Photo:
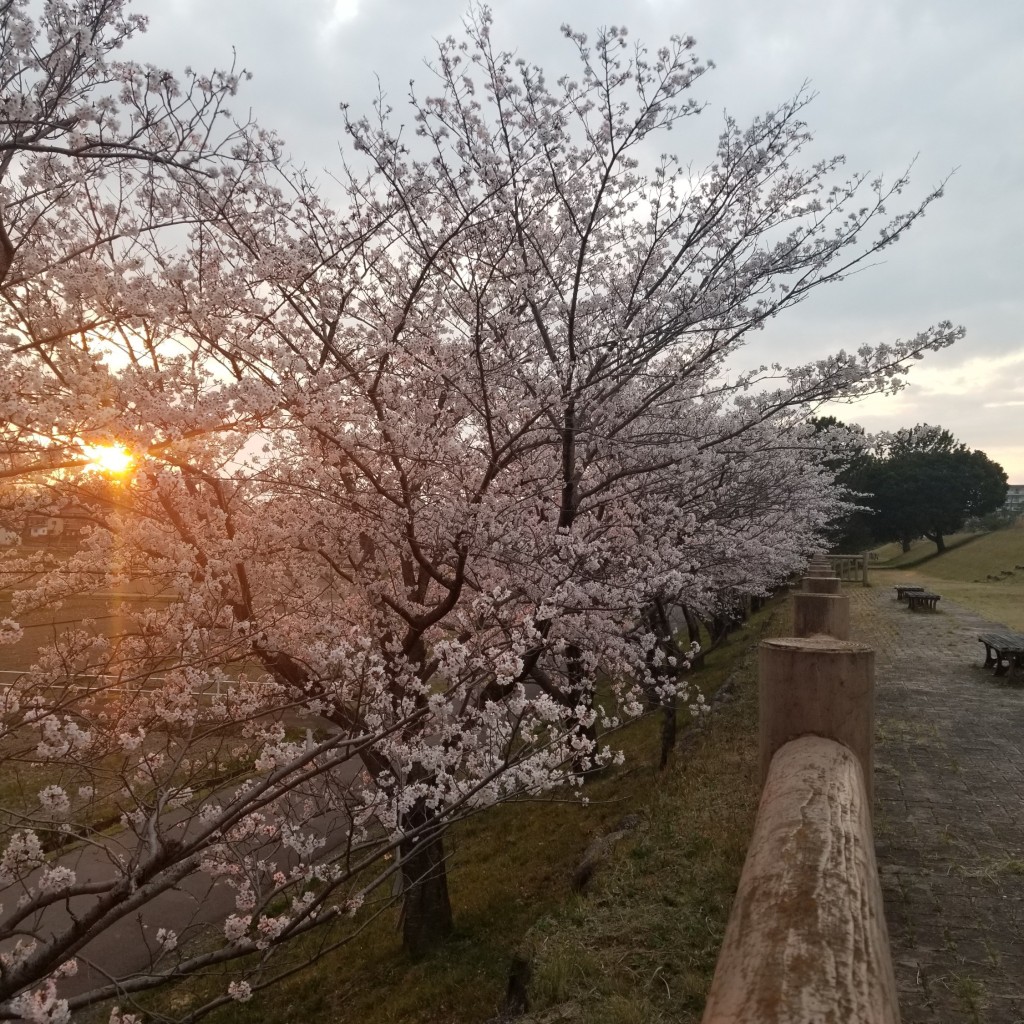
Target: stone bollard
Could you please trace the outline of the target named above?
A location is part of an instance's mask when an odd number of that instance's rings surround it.
[[[838,577],[832,576],[830,577],[804,577],[802,588],[804,592],[818,594],[837,594],[841,592],[841,582]]]
[[[806,593],[797,592],[792,595],[793,605],[793,632],[795,637],[806,637],[821,634],[843,640],[849,639],[850,623],[849,598],[841,594],[812,592]]]
[[[782,745],[802,735],[817,735],[842,743],[856,754],[862,766],[870,804],[873,764],[873,725],[874,651],[866,645],[824,636],[781,638],[763,641],[759,646],[760,762],[762,783],[766,777],[773,756]]]

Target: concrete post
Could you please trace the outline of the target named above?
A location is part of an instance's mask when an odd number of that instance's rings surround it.
[[[760,764],[762,781],[766,778],[772,757],[783,744],[802,735],[817,735],[842,743],[856,754],[862,766],[870,805],[873,765],[873,725],[874,651],[866,645],[824,636],[780,638],[763,641],[759,646]]]
[[[841,594],[812,592],[808,593],[793,593],[793,632],[795,637],[807,637],[820,634],[844,640],[849,639],[850,625],[849,598]]]
[[[840,578],[834,577],[804,577],[802,589],[807,593],[822,594],[836,594],[841,593]]]

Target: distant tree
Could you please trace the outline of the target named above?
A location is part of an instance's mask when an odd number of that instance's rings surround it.
[[[847,503],[825,534],[832,551],[861,552],[875,543],[874,515],[870,507],[866,507],[866,495],[873,494],[877,463],[864,428],[856,424],[846,424],[833,416],[811,417],[809,422],[815,436],[823,445],[822,467],[833,475],[836,482],[843,490]]]
[[[972,451],[941,427],[922,424],[882,438],[874,454],[861,469],[861,483],[870,495],[868,502],[875,511],[873,524],[877,539],[899,540],[905,552],[914,538],[924,536],[935,543],[939,552],[945,551],[945,536],[962,528],[967,519],[984,515],[1000,507],[1006,498],[1007,478],[1002,468],[980,451]]]

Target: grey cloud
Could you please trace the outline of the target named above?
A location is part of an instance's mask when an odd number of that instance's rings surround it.
[[[807,78],[818,95],[806,117],[816,137],[809,156],[846,152],[849,169],[895,176],[917,156],[908,203],[934,187],[956,166],[945,196],[901,243],[886,253],[883,264],[813,297],[751,341],[749,358],[802,362],[828,351],[910,334],[943,318],[965,323],[969,332],[959,359],[1024,351],[1024,305],[1019,279],[1024,265],[1024,67],[1024,5],[1012,0],[965,4],[958,0],[772,0],[733,0],[728,4],[641,0],[625,8],[619,0],[501,0],[495,3],[495,39],[555,73],[572,59],[558,27],[564,20],[587,32],[603,25],[627,23],[632,37],[656,45],[671,33],[696,35],[701,56],[715,60],[718,68],[696,85],[697,97],[707,102],[706,114],[666,140],[698,168],[708,163],[725,108],[742,122],[790,97]],[[336,164],[340,101],[368,110],[379,80],[398,111],[412,77],[429,92],[425,60],[434,50],[434,40],[457,29],[466,8],[462,0],[347,0],[357,13],[328,31],[333,0],[217,0],[143,0],[136,8],[151,14],[153,30],[144,43],[148,59],[171,66],[225,64],[236,46],[240,61],[257,75],[237,102],[283,133],[299,159],[315,167]],[[944,423],[970,444],[981,446],[981,438],[1022,435],[1020,408],[1004,404],[977,412],[988,396],[958,402],[917,397],[913,418]],[[907,415],[900,403],[893,403],[893,418]],[[1024,453],[1014,475],[1024,479]]]

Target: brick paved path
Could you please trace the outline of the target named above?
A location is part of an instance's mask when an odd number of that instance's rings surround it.
[[[844,587],[852,600],[853,636],[871,642],[876,650],[876,724],[875,827],[877,851],[904,1024],[1024,1024],[1024,683],[1006,683],[981,668],[984,650],[976,637],[990,621],[943,599],[940,613],[910,613],[877,578],[874,588]]]

